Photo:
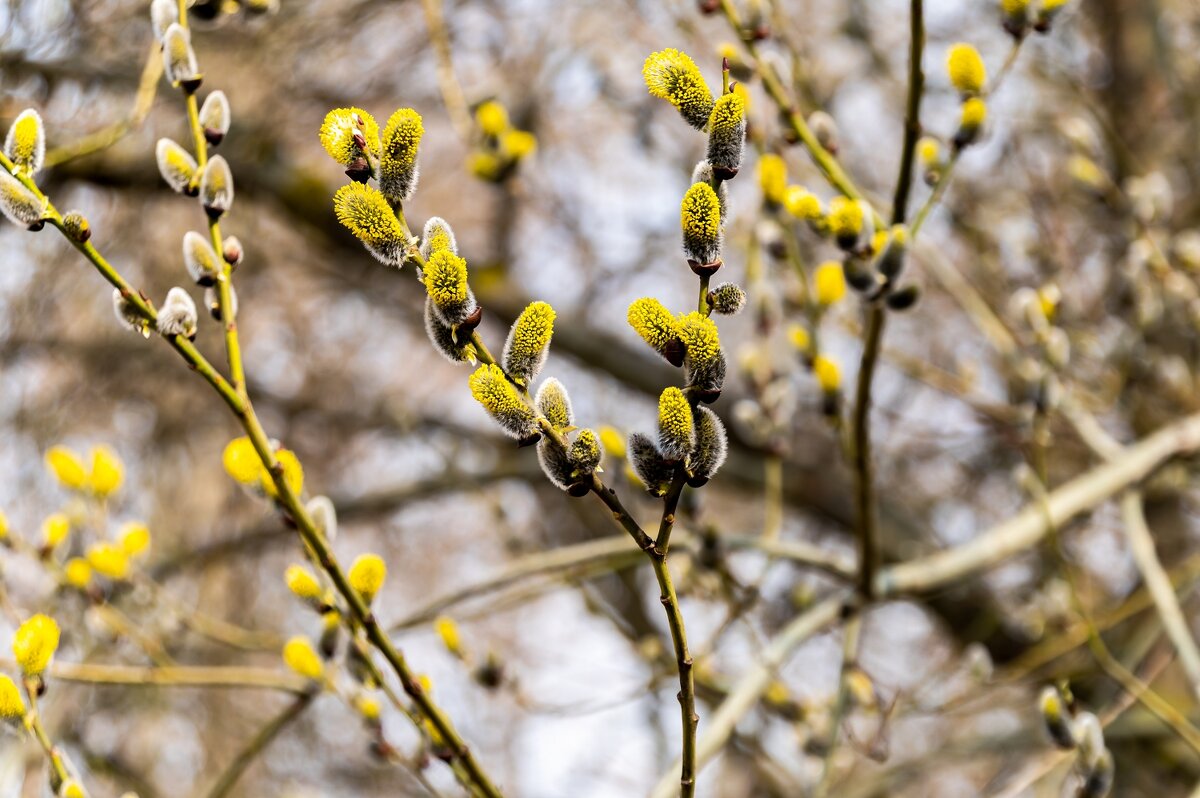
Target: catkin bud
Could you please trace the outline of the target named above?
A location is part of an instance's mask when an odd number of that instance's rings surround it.
[[[697,312],[691,312],[681,319],[679,335],[685,349],[684,365],[689,387],[696,390],[700,401],[710,403],[720,396],[726,372],[726,360],[720,345],[716,324],[709,318]]]
[[[244,256],[244,249],[239,239],[235,236],[229,236],[224,239],[222,246],[222,254],[224,261],[232,267],[236,268],[241,262]]]
[[[119,289],[114,288],[112,298],[114,313],[119,322],[128,329],[142,334],[147,338],[149,334],[148,323],[136,306],[125,297]]]
[[[5,142],[4,152],[20,173],[31,176],[37,173],[43,167],[45,156],[45,138],[43,122],[36,110],[26,109],[19,114],[8,131]]]
[[[467,262],[448,250],[443,250],[435,253],[430,257],[423,272],[422,279],[435,310],[444,323],[455,328],[467,321],[479,309],[468,284]]]
[[[552,377],[545,380],[539,388],[534,402],[538,412],[557,428],[564,428],[570,426],[574,423],[573,412],[569,396],[564,385],[557,379]]]
[[[411,108],[402,108],[393,113],[386,124],[383,135],[379,180],[380,189],[387,198],[394,202],[408,201],[416,189],[419,176],[417,160],[419,145],[424,132],[422,117]]]
[[[704,130],[709,120],[714,104],[712,94],[694,61],[686,54],[674,49],[665,49],[649,55],[643,64],[643,77],[650,94],[671,103],[689,124],[698,130]]]
[[[1010,34],[1017,38],[1024,37],[1029,23],[1029,10],[1030,0],[1001,0],[1001,5],[1004,27]]]
[[[915,306],[920,298],[920,290],[918,286],[914,284],[909,284],[888,294],[885,301],[889,309],[899,312],[902,312]]]
[[[723,463],[727,454],[727,435],[723,424],[715,413],[707,407],[698,406],[695,415],[695,431],[696,443],[688,459],[689,485],[694,488],[702,486],[714,475]]]
[[[62,226],[64,231],[71,240],[78,243],[83,243],[88,241],[91,236],[91,232],[89,222],[81,212],[72,210],[63,215],[62,220]]]
[[[1048,685],[1041,692],[1039,699],[1039,706],[1045,727],[1054,744],[1065,750],[1075,748],[1077,741],[1072,729],[1065,705],[1060,692],[1056,687]]]
[[[898,277],[903,270],[908,241],[908,228],[902,224],[892,226],[887,242],[879,256],[877,268],[882,275],[890,281]]]
[[[318,495],[309,500],[305,507],[317,529],[323,534],[327,541],[332,542],[336,540],[338,532],[338,521],[335,506],[328,496]]]
[[[219,291],[214,287],[207,287],[205,290],[204,300],[205,304],[208,308],[213,319],[217,321],[223,321],[223,316]],[[232,317],[236,319],[238,312],[238,300],[236,291],[232,285],[229,286],[230,298],[230,312]]]
[[[532,303],[523,310],[511,328],[504,347],[502,359],[505,371],[516,383],[527,385],[538,376],[545,363],[553,331],[553,326],[556,315],[554,310],[548,303],[538,301]]]
[[[0,168],[0,212],[13,223],[33,231],[40,230],[44,225],[44,218],[48,204],[47,199],[40,199],[15,177]]]
[[[231,124],[231,113],[227,97],[223,91],[218,90],[211,93],[207,96],[199,111],[199,119],[205,138],[211,146],[216,147],[221,143],[228,132]]]
[[[191,297],[183,288],[173,287],[168,293],[163,306],[157,316],[157,328],[159,333],[164,336],[171,336],[180,335],[192,340],[196,337],[197,325],[197,312],[195,304]]]
[[[826,112],[818,110],[808,116],[807,124],[820,145],[830,153],[836,155],[839,148],[839,130],[836,122],[832,116]]]
[[[448,652],[459,658],[464,656],[459,630],[456,623],[449,616],[440,616],[434,620],[434,630]]]
[[[479,367],[470,377],[469,384],[473,396],[489,413],[505,433],[519,440],[530,439],[537,431],[537,421],[534,412],[521,398],[515,386],[510,382],[501,368],[494,364],[486,364]]]
[[[356,182],[340,187],[334,197],[334,207],[338,220],[357,237],[374,257],[386,265],[398,266],[406,241],[404,232],[385,197],[375,188]]]
[[[674,476],[674,464],[664,459],[651,438],[641,433],[634,433],[629,437],[628,446],[629,462],[638,477],[651,495],[663,496]]]
[[[707,158],[717,178],[727,180],[733,178],[739,170],[743,155],[746,126],[746,102],[740,93],[731,92],[721,96],[715,103],[708,123],[709,131]]]
[[[167,28],[162,38],[163,46],[164,70],[167,78],[173,86],[182,87],[189,93],[199,88],[202,79],[191,43],[189,32],[177,22],[173,22]]]
[[[706,183],[710,185],[716,185],[716,189],[720,211],[720,221],[723,225],[727,217],[728,200],[728,188],[724,180],[716,181],[712,164],[707,160],[701,160],[694,168],[692,175],[692,183]]]
[[[726,282],[718,285],[710,292],[708,300],[713,312],[723,315],[734,315],[741,311],[745,305],[746,301],[745,291],[735,284]]]
[[[986,68],[978,51],[973,46],[963,43],[958,43],[950,48],[947,58],[947,71],[952,85],[965,97],[972,97],[980,94],[986,81]]]
[[[223,156],[217,155],[208,161],[201,176],[199,196],[202,205],[210,218],[217,219],[229,210],[234,199],[234,185],[231,171],[227,162]]]
[[[179,144],[168,138],[160,138],[156,146],[156,159],[159,171],[167,185],[175,192],[189,194],[195,191],[193,184],[197,169],[197,164],[193,157]]]
[[[475,347],[468,337],[464,336],[460,340],[456,340],[454,328],[444,322],[437,312],[431,298],[427,296],[425,305],[424,318],[426,332],[435,349],[444,357],[452,363],[470,363],[474,365],[477,360],[477,352]]]
[[[1104,749],[1085,774],[1084,782],[1077,794],[1079,798],[1105,798],[1111,791],[1115,775],[1115,767],[1112,755],[1108,749]]]
[[[660,394],[658,410],[658,450],[667,460],[678,461],[683,460],[691,451],[695,444],[695,433],[692,409],[682,391],[676,387],[669,387]]]
[[[683,249],[693,270],[706,269],[710,273],[718,268],[721,246],[720,204],[715,191],[707,183],[695,183],[686,193],[681,204],[681,225],[683,236]]]
[[[1076,742],[1082,762],[1086,768],[1091,769],[1105,749],[1103,728],[1097,716],[1090,712],[1079,712],[1071,726],[1071,735]]]
[[[1042,0],[1034,25],[1035,30],[1040,33],[1045,33],[1049,31],[1054,20],[1067,4],[1069,0]]]
[[[423,260],[427,260],[436,252],[445,250],[457,255],[458,251],[455,237],[452,229],[448,223],[440,217],[430,217],[424,226],[420,245],[420,253]]]
[[[299,598],[310,603],[319,603],[323,594],[321,586],[315,575],[307,567],[297,564],[292,564],[286,570],[284,576],[286,585],[291,592]]]
[[[161,41],[170,25],[179,21],[177,0],[152,0],[151,7],[151,20],[155,38]]]
[[[645,342],[674,366],[682,366],[684,355],[683,343],[680,338],[681,326],[677,318],[655,298],[646,297],[633,301],[627,312],[627,321]]]
[[[866,215],[861,203],[844,196],[836,196],[829,203],[828,221],[829,227],[835,238],[838,245],[844,250],[853,251],[863,237]]]
[[[208,287],[215,284],[222,270],[221,262],[207,239],[202,235],[194,231],[188,231],[183,238],[183,255],[186,268],[189,275],[197,285]]]
[[[549,481],[562,490],[568,490],[574,480],[573,475],[574,467],[567,452],[555,441],[550,439],[541,439],[536,448],[539,465]]]
[[[985,102],[977,97],[972,97],[964,102],[961,107],[960,122],[954,138],[954,147],[960,150],[976,141],[987,117],[987,107]]]

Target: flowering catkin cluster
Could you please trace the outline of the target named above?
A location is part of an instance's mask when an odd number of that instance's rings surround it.
[[[378,148],[375,124],[367,112],[356,108],[330,111],[320,132],[321,144],[336,161],[353,166],[346,171],[353,181],[339,189],[333,198],[337,218],[383,263],[399,267],[412,260],[426,292],[424,318],[427,334],[435,349],[452,363],[479,364],[467,381],[471,394],[505,433],[523,443],[539,443],[538,458],[551,482],[580,496],[590,488],[590,476],[600,465],[600,442],[594,431],[575,429],[564,385],[550,378],[532,399],[529,391],[546,363],[557,314],[547,302],[532,302],[518,317],[511,327],[499,362],[491,362],[475,333],[483,314],[470,286],[467,260],[459,254],[456,237],[448,221],[437,216],[427,220],[419,239],[411,236],[401,207],[417,187],[418,147],[423,129],[420,115],[408,108],[396,112],[390,119]],[[477,109],[477,120],[485,136],[502,141],[524,132],[512,129],[502,105],[485,103]],[[242,481],[251,482],[254,475],[247,473]],[[378,189],[369,184],[373,178],[380,184]]]
[[[474,111],[475,131],[475,148],[469,158],[469,167],[472,173],[481,180],[496,183],[502,182],[513,174],[521,162],[535,152],[537,145],[537,138],[532,132],[516,128],[512,125],[508,111],[502,103],[494,98],[477,104]]]

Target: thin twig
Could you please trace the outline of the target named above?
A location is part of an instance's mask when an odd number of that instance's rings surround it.
[[[208,798],[223,798],[228,795],[240,778],[254,761],[288,725],[297,719],[319,694],[311,691],[299,696],[280,713],[264,725],[221,774],[217,781],[207,794]]]

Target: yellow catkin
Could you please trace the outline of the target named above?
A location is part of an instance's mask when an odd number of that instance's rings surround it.
[[[643,77],[650,95],[666,100],[676,107],[687,122],[698,129],[703,129],[708,121],[714,101],[711,92],[694,61],[686,53],[669,48],[651,54],[645,61],[643,67]]]
[[[535,414],[523,401],[513,384],[509,381],[502,368],[494,364],[481,365],[470,377],[469,386],[473,397],[483,406],[506,433],[519,439],[526,437],[534,431],[536,421]]]
[[[836,362],[827,356],[819,355],[813,361],[813,372],[822,391],[828,394],[837,392],[840,388],[841,380],[840,370]]]
[[[800,352],[807,352],[811,345],[811,337],[808,331],[802,326],[798,324],[793,324],[788,327],[787,334],[790,345]]]
[[[361,595],[366,602],[370,603],[378,593],[386,578],[387,569],[385,561],[378,554],[368,553],[355,558],[348,573],[348,580],[352,588]]]
[[[367,152],[378,157],[380,148],[379,139],[379,129],[376,121],[370,114],[357,107],[332,109],[326,116],[319,132],[320,142],[328,154],[340,164],[347,165],[362,153],[354,141],[355,133],[360,133],[367,143]]]
[[[829,261],[818,266],[814,273],[814,282],[816,299],[820,305],[828,307],[840,301],[846,295],[846,283],[842,263],[835,261]]]
[[[788,213],[799,220],[812,221],[820,218],[822,211],[820,199],[814,194],[802,186],[795,185],[788,186],[784,195],[783,204]]]
[[[72,450],[64,446],[54,446],[45,453],[45,460],[48,468],[61,485],[72,490],[82,490],[88,483],[88,472],[80,456]]]
[[[342,187],[335,193],[334,200],[335,215],[342,224],[364,243],[377,247],[390,247],[399,245],[404,239],[403,231],[385,196],[377,189],[357,182],[353,182]]]
[[[275,452],[276,458],[283,470],[283,479],[288,489],[294,496],[298,497],[302,494],[304,485],[304,471],[300,461],[293,451],[286,449],[280,449]],[[260,485],[264,492],[272,498],[279,498],[279,491],[269,471],[262,469],[260,473]]]
[[[499,101],[489,100],[480,104],[475,111],[475,119],[481,130],[485,135],[497,137],[509,127],[509,120],[507,110]]]
[[[947,58],[947,70],[951,83],[963,95],[976,95],[981,92],[986,81],[986,68],[978,51],[971,45],[964,43],[959,43],[950,48]]]
[[[12,646],[14,657],[23,674],[33,676],[41,674],[47,667],[59,645],[60,633],[57,623],[51,618],[43,614],[36,614],[20,625],[14,636]]]
[[[8,675],[0,674],[0,719],[10,723],[21,720],[26,712],[25,704],[19,690],[13,680]]]
[[[137,522],[129,522],[124,525],[118,534],[118,542],[124,552],[131,558],[140,557],[148,551],[151,543],[151,534],[149,528],[144,524]]]
[[[63,569],[63,580],[70,586],[79,589],[85,588],[90,584],[92,575],[92,568],[84,558],[76,557],[65,562]]]
[[[611,426],[606,425],[601,427],[599,431],[601,444],[606,452],[612,457],[618,459],[623,459],[626,455],[626,447],[625,436],[618,430]]]
[[[313,680],[320,679],[324,671],[323,662],[308,638],[301,636],[290,638],[284,645],[282,655],[284,662],[289,669],[303,677]]]
[[[129,557],[122,548],[116,544],[109,542],[94,543],[86,552],[87,560],[95,572],[110,579],[119,581],[127,578],[129,571]]]
[[[258,484],[264,469],[260,458],[251,440],[247,437],[243,436],[230,441],[223,451],[222,462],[226,473],[236,481],[242,484]]]
[[[62,544],[70,534],[71,526],[69,518],[64,513],[53,513],[42,522],[42,536],[45,545],[50,548],[54,548]]]
[[[448,651],[456,656],[462,656],[461,637],[457,625],[449,616],[441,616],[434,620],[434,627],[435,631],[442,643]]]
[[[648,297],[635,300],[629,307],[627,313],[627,320],[631,327],[653,348],[660,351],[672,340],[679,337],[679,325],[677,319],[658,299]]]
[[[831,232],[841,241],[852,241],[861,233],[864,223],[864,214],[861,204],[845,196],[838,196],[831,200],[829,206],[828,221]]]
[[[294,564],[285,569],[285,582],[290,591],[301,599],[314,601],[320,599],[322,594],[322,589],[315,575],[305,566]]]
[[[773,153],[766,153],[759,158],[757,169],[757,175],[760,188],[767,201],[776,204],[781,204],[785,201],[787,188],[787,168],[786,163],[782,157]]]
[[[98,446],[91,449],[92,466],[89,478],[89,486],[92,493],[101,498],[105,498],[116,492],[122,484],[124,476],[124,468],[121,460],[113,450],[106,446]]]

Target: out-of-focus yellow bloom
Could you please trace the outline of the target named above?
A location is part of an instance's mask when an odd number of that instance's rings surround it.
[[[253,444],[248,437],[242,436],[229,442],[224,450],[222,458],[223,465],[228,475],[241,484],[254,484],[259,483],[264,469],[261,461]]]
[[[786,163],[782,157],[773,153],[766,153],[760,157],[757,167],[757,175],[760,187],[765,198],[770,202],[781,205],[785,200],[787,188],[787,168]]]
[[[385,561],[379,555],[372,553],[366,553],[358,557],[353,563],[348,573],[348,580],[352,588],[362,596],[364,601],[369,604],[379,592],[386,578],[387,569]]]
[[[106,541],[92,545],[86,552],[88,562],[96,572],[110,579],[121,580],[127,578],[129,571],[129,558],[123,549],[117,545]]]
[[[509,117],[506,109],[499,101],[489,100],[480,104],[475,111],[475,118],[483,133],[490,136],[497,137],[509,127]]]
[[[978,51],[971,45],[964,43],[958,43],[951,48],[947,57],[947,71],[952,84],[963,95],[977,95],[981,92],[986,80],[986,68]]]
[[[11,678],[4,674],[0,674],[0,721],[12,723],[20,720],[24,717],[26,710],[24,701],[16,685]]]
[[[70,586],[79,589],[84,589],[90,584],[92,573],[92,569],[88,562],[82,558],[77,557],[68,560],[64,567],[63,574],[64,581]]]
[[[151,533],[146,525],[138,522],[130,522],[123,525],[118,535],[118,543],[127,556],[132,558],[141,556],[148,550],[151,542]]]
[[[57,649],[60,638],[59,627],[53,619],[43,614],[36,614],[22,623],[15,633],[12,645],[14,657],[23,674],[27,676],[38,676],[45,670]]]
[[[322,589],[315,575],[307,568],[301,565],[293,564],[288,567],[285,572],[285,581],[290,591],[298,597],[305,600],[314,601],[319,600],[322,594]]]
[[[373,721],[378,720],[381,714],[381,704],[374,696],[360,695],[355,699],[355,707],[366,720]]]
[[[822,211],[821,202],[817,196],[802,186],[794,185],[788,187],[784,195],[783,205],[789,214],[800,220],[810,221],[820,218]]]
[[[89,486],[93,494],[100,498],[105,498],[116,492],[121,486],[124,476],[124,468],[121,460],[113,450],[106,446],[98,446],[91,449],[92,466],[89,482]]]
[[[459,630],[453,619],[447,616],[440,616],[434,622],[434,629],[442,643],[448,651],[458,657],[463,655]]]
[[[520,130],[512,130],[502,136],[500,143],[502,150],[515,160],[520,160],[533,153],[537,146],[537,138],[532,132]]]
[[[46,452],[45,459],[47,466],[58,481],[65,487],[72,490],[82,490],[88,482],[88,473],[79,454],[62,445],[53,447]]]
[[[612,457],[618,459],[623,459],[626,455],[626,445],[625,438],[618,430],[611,426],[606,425],[601,427],[599,431],[601,444],[606,452]]]
[[[822,391],[827,394],[835,393],[839,390],[841,381],[840,370],[836,362],[830,358],[820,354],[813,361],[813,372]]]
[[[495,154],[481,151],[471,153],[468,164],[472,174],[480,179],[490,181],[494,180],[499,176],[502,165],[500,160]]]
[[[69,518],[64,513],[53,513],[44,520],[42,526],[43,541],[45,546],[52,549],[63,543],[70,534],[71,527]]]
[[[814,273],[815,296],[819,304],[828,307],[840,301],[846,295],[846,285],[842,263],[835,261],[828,261],[818,266]]]
[[[296,454],[288,449],[280,449],[275,452],[276,458],[282,467],[284,481],[291,493],[299,498],[303,490],[304,482],[303,468]],[[267,495],[273,498],[279,498],[279,492],[269,471],[262,469],[260,477],[261,487]]]
[[[807,352],[811,344],[811,338],[808,331],[802,326],[798,324],[791,324],[788,329],[788,339],[790,344],[797,350],[801,352]]]
[[[320,679],[324,671],[323,663],[308,637],[298,636],[288,640],[283,649],[283,659],[286,666],[299,675],[312,680]]]
[[[9,524],[7,516],[0,510],[0,542],[5,541],[9,535]]]

